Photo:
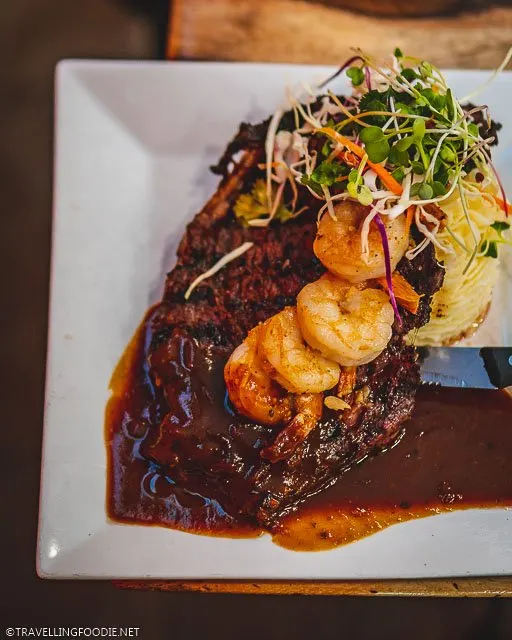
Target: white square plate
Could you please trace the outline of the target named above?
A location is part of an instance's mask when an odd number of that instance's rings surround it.
[[[246,540],[204,537],[162,528],[109,523],[105,514],[106,462],[103,418],[111,373],[148,306],[161,298],[166,273],[173,265],[176,245],[186,224],[214,190],[217,180],[208,170],[243,120],[259,121],[281,102],[285,83],[327,77],[329,68],[247,64],[66,61],[58,65],[56,81],[57,97],[55,182],[51,303],[38,556],[38,572],[42,577],[141,578],[366,579],[512,574],[512,512],[502,509],[461,511],[399,524],[361,541],[323,553],[296,553],[273,544],[269,536]],[[501,74],[478,100],[490,105],[493,117],[504,124],[495,158],[506,185],[512,193],[512,74]],[[511,298],[506,298],[505,283],[499,295],[509,310],[496,311],[476,340],[494,344],[511,343],[510,327],[498,320],[512,317]],[[446,75],[458,95],[465,95],[488,78],[488,72],[453,72]]]

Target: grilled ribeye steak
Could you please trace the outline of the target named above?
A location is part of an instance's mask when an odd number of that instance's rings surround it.
[[[179,248],[177,264],[168,275],[164,298],[147,319],[151,335],[146,354],[154,401],[150,419],[151,427],[139,451],[145,458],[160,466],[170,480],[188,491],[215,497],[229,514],[242,515],[269,528],[308,495],[328,485],[353,464],[393,443],[412,411],[420,374],[414,349],[404,343],[404,333],[427,322],[432,295],[442,285],[443,271],[437,262],[431,245],[411,263],[404,258],[397,268],[422,296],[417,316],[402,310],[403,325],[394,324],[393,337],[385,351],[374,361],[353,371],[354,384],[346,397],[352,408],[342,413],[324,409],[323,419],[288,459],[273,464],[261,458],[260,451],[273,441],[280,428],[257,424],[231,410],[223,381],[223,367],[232,350],[241,343],[251,328],[294,302],[302,286],[318,278],[325,270],[313,253],[318,203],[312,198],[303,200],[310,210],[284,224],[277,223],[265,228],[243,228],[231,213],[235,197],[254,181],[263,154],[262,141],[263,129],[245,127],[230,148],[230,152],[246,151],[231,173],[227,173],[229,159],[227,155],[216,169],[225,173],[217,193],[188,226]],[[201,283],[186,302],[183,297],[191,282],[223,256],[246,241],[255,243],[251,250],[230,263],[212,277]]]

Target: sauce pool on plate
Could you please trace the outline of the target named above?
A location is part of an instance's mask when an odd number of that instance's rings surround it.
[[[396,523],[457,509],[512,506],[512,398],[506,392],[422,387],[418,392],[415,412],[399,441],[384,453],[365,460],[342,475],[333,485],[304,501],[297,510],[283,518],[272,532],[274,542],[286,548],[306,551],[327,549],[357,540]],[[145,351],[148,333],[145,322],[128,347],[113,375],[111,386],[113,393],[106,410],[106,439],[108,459],[107,514],[114,521],[136,524],[157,525],[207,535],[252,537],[262,534],[262,529],[225,512],[220,499],[184,490],[139,454],[140,445],[149,427],[148,416],[151,410],[150,382],[145,369]]]

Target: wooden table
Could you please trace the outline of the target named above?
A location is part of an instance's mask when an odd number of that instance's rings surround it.
[[[429,60],[444,68],[494,68],[500,64],[512,42],[512,9],[500,7],[454,17],[419,19],[385,19],[355,14],[316,3],[297,0],[174,0],[171,9],[167,52],[170,59],[190,59],[332,64],[336,65],[351,55],[350,47],[360,46],[377,56],[387,55],[397,46],[407,52]],[[257,594],[352,595],[491,597],[512,597],[512,577],[467,579],[363,581],[216,581],[115,581],[120,588],[157,590]]]
[[[497,68],[512,43],[512,7],[493,7],[482,11],[454,16],[419,19],[379,18],[353,13],[315,2],[300,0],[173,0],[167,50],[169,58],[216,60],[286,62],[290,63],[339,64],[352,55],[350,47],[361,47],[377,57],[387,55],[398,46],[405,52],[426,59],[444,68]]]
[[[506,577],[462,578],[431,580],[344,581],[239,581],[227,580],[214,582],[173,580],[169,581],[113,581],[120,588],[133,589],[158,590],[172,592],[186,591],[206,593],[221,593],[281,595],[297,595],[386,596],[413,596],[450,597],[512,597],[512,578]]]

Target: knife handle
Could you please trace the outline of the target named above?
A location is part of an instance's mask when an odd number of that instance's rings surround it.
[[[510,386],[512,386],[512,347],[486,347],[479,350],[490,380],[493,385],[500,389]]]

